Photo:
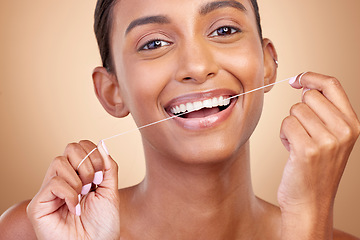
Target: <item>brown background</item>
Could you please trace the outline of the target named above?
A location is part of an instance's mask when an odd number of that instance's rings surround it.
[[[0,214],[14,203],[30,198],[37,192],[47,168],[54,157],[61,154],[67,143],[84,139],[99,140],[135,127],[130,117],[123,119],[113,119],[102,109],[93,92],[91,80],[92,69],[100,63],[98,52],[92,29],[93,15],[95,0],[42,0],[26,1],[14,0],[10,1],[0,0],[0,137],[1,164],[0,169]],[[279,69],[278,80],[293,76],[303,71],[310,70],[337,76],[341,81],[358,115],[360,115],[360,29],[358,25],[360,21],[360,0],[301,0],[259,0],[265,37],[271,38],[277,47],[279,55]],[[263,116],[252,140],[252,162],[253,182],[256,194],[276,204],[276,194],[287,154],[279,140],[279,128],[282,120],[288,113],[290,106],[300,100],[300,92],[292,89],[285,83],[280,83],[267,95]],[[335,226],[360,237],[360,147],[359,140],[355,147],[342,180],[336,201],[335,216]],[[119,182],[122,187],[137,183],[143,178],[144,166],[140,138],[138,133],[132,133],[108,142],[110,152],[120,165]]]

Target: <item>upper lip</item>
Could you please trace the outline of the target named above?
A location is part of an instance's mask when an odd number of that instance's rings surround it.
[[[169,112],[172,107],[174,107],[178,106],[182,104],[191,103],[199,101],[202,101],[216,97],[220,97],[221,96],[225,97],[229,97],[233,96],[237,94],[235,91],[228,89],[217,89],[215,90],[211,90],[195,93],[193,93],[182,95],[171,100],[164,106],[165,110]]]

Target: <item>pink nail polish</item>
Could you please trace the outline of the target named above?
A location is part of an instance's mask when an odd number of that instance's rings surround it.
[[[81,214],[81,208],[80,203],[76,205],[76,216],[80,216]]]
[[[98,171],[97,173],[96,171],[94,178],[93,183],[97,185],[101,184],[103,180],[103,173],[102,171]]]
[[[293,85],[295,82],[297,78],[297,76],[290,78],[289,83],[291,85]]]
[[[101,142],[102,146],[105,151],[108,156],[109,154],[109,152],[106,146],[104,141],[102,140]]]
[[[91,188],[92,183],[91,185],[91,183],[84,185],[82,188],[81,194],[84,195],[88,194]]]

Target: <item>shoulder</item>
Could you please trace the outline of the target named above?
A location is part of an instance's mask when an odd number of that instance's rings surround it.
[[[333,239],[336,240],[360,240],[360,238],[358,238],[354,236],[339,230],[334,229],[333,235]]]
[[[7,239],[11,240],[20,239],[36,239],[36,236],[32,226],[27,216],[26,208],[30,200],[26,200],[11,207],[1,215],[0,220],[0,231],[1,239]]]

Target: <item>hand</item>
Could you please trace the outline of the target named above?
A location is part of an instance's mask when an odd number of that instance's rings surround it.
[[[120,239],[120,202],[118,190],[118,169],[117,165],[107,153],[106,147],[101,143],[97,148],[79,167],[78,172],[76,169],[82,160],[96,145],[89,141],[81,141],[79,144],[75,143],[67,145],[64,155],[54,159],[46,174],[44,181],[40,190],[32,200],[28,206],[27,210],[28,216],[35,230],[38,239]],[[93,182],[98,184],[96,190],[90,191],[90,187],[95,186]],[[79,204],[79,193],[82,198]]]
[[[290,115],[283,122],[280,135],[282,142],[290,154],[286,165],[278,192],[278,201],[282,212],[283,228],[283,234],[289,234],[283,239],[297,239],[294,235],[302,239],[330,239],[333,230],[332,221],[332,210],[337,189],[351,151],[360,133],[360,123],[347,97],[338,80],[334,78],[314,73],[307,73],[302,76],[300,85],[298,76],[292,86],[297,89],[304,88],[302,101],[291,108]]]

